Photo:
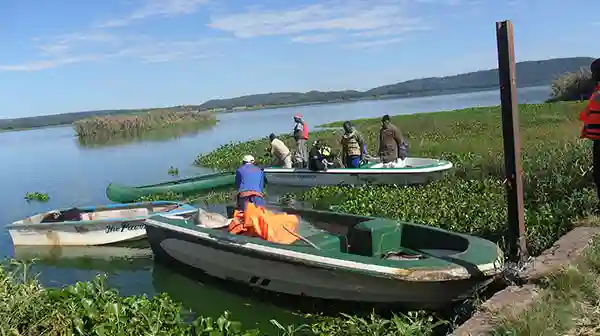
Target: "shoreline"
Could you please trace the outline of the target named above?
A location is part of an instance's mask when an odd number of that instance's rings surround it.
[[[332,101],[316,102],[292,104],[280,105],[273,105],[258,107],[251,107],[243,109],[231,110],[224,110],[214,109],[202,110],[201,113],[214,113],[215,115],[246,112],[251,111],[266,110],[323,105],[346,104],[367,101],[392,100],[444,96],[458,94],[465,94],[497,90],[497,87],[484,87],[465,90],[458,89],[456,90],[449,90],[433,94],[426,94],[413,93],[401,95],[387,95],[375,97],[369,97],[353,99]],[[72,126],[75,122],[90,118],[96,117],[113,116],[125,114],[130,114],[127,112],[123,112],[108,115],[86,116],[68,123],[55,124],[22,128],[0,128],[0,133],[9,132],[25,131],[39,129]],[[538,85],[519,86],[517,89],[523,89],[535,87],[540,87],[550,85],[548,84],[538,84]],[[16,119],[51,117],[56,115],[44,115],[40,116],[19,118]]]

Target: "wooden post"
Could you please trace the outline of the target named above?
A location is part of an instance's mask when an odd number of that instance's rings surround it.
[[[508,224],[506,240],[509,260],[514,262],[523,261],[528,258],[526,243],[524,219],[524,208],[522,170],[520,154],[520,138],[518,112],[516,78],[516,69],[514,49],[513,24],[509,21],[496,22],[499,80],[501,99],[502,122],[507,196]]]

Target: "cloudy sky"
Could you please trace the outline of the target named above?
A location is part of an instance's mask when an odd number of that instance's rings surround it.
[[[600,44],[595,40],[600,23],[591,9],[597,7],[597,1],[577,0],[578,6],[565,6],[569,2],[554,0],[299,0],[105,0],[101,1],[65,0],[0,0],[0,117],[15,117],[107,108],[129,108],[201,103],[206,100],[263,92],[353,89],[363,89],[424,76],[440,76],[496,67],[495,21],[509,19],[514,22],[517,59],[521,61],[573,56],[600,56]]]

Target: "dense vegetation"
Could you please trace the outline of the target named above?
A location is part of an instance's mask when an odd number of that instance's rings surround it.
[[[330,102],[361,99],[371,99],[383,96],[422,96],[497,88],[498,84],[498,69],[490,69],[451,76],[416,79],[378,87],[365,91],[348,90],[344,91],[332,91],[326,92],[312,91],[304,93],[296,92],[282,92],[251,95],[227,99],[216,99],[208,101],[198,107],[202,109],[266,106],[288,105],[295,104],[304,104],[314,102]],[[562,58],[539,61],[529,61],[517,63],[518,84],[522,86],[547,85],[564,73],[576,71],[583,67],[588,68],[594,58],[582,57]]]
[[[455,231],[479,235],[501,242],[506,223],[503,149],[499,107],[465,109],[449,112],[431,113],[392,117],[392,121],[403,130],[410,143],[411,156],[449,159],[456,166],[445,179],[428,185],[412,187],[380,186],[350,187],[320,187],[311,189],[298,196],[302,200],[310,202],[322,209],[335,204],[340,211],[393,218],[432,225]],[[560,236],[571,229],[576,218],[587,214],[596,201],[590,176],[590,142],[578,138],[580,126],[577,115],[585,103],[561,103],[520,105],[520,118],[525,190],[525,212],[527,236],[531,252],[535,254],[548,247]],[[266,139],[226,145],[197,159],[196,164],[227,170],[236,167],[243,154],[253,154],[261,165],[269,161],[263,154],[268,143]],[[379,118],[354,121],[357,127],[367,139],[369,152],[374,153],[379,126]],[[320,138],[339,151],[339,131],[324,131],[312,134],[312,140]],[[285,138],[286,143],[293,149],[290,139]],[[325,126],[340,126],[339,122]]]
[[[141,136],[146,132],[181,126],[190,127],[197,129],[213,125],[217,122],[215,116],[209,113],[202,113],[187,111],[170,111],[153,111],[142,113],[123,115],[115,115],[87,118],[74,123],[75,132],[79,138],[96,139],[109,139],[115,135],[135,138]]]
[[[551,86],[552,91],[550,101],[567,101],[584,100],[589,99],[595,88],[596,82],[592,77],[591,72],[587,69],[581,69],[580,71],[572,72],[565,74],[554,81]]]
[[[416,79],[375,88],[363,92],[354,90],[321,92],[317,91],[311,91],[306,93],[294,92],[282,92],[250,95],[228,99],[216,99],[210,100],[200,105],[178,106],[162,109],[114,110],[77,112],[43,116],[9,119],[0,119],[0,130],[14,130],[59,125],[67,125],[81,119],[99,116],[126,114],[132,114],[157,110],[163,110],[184,111],[188,109],[228,109],[236,107],[247,107],[258,108],[268,106],[279,106],[314,103],[334,102],[361,99],[375,99],[384,97],[419,96],[443,94],[496,88],[498,84],[498,69],[492,69],[451,76]],[[586,57],[574,57],[537,61],[517,62],[518,82],[520,86],[547,85],[564,73],[577,71],[583,67],[587,68],[593,59]]]
[[[57,289],[43,288],[37,280],[29,273],[29,265],[21,263],[0,266],[0,334],[5,335],[55,336],[62,335],[151,335],[188,336],[192,335],[213,336],[250,336],[273,335],[272,331],[267,333],[256,330],[245,329],[240,323],[233,320],[227,312],[218,318],[202,317],[194,317],[166,294],[153,297],[141,296],[122,297],[116,291],[106,287],[103,276],[97,276],[92,282],[79,282],[74,285]],[[366,336],[373,335],[431,335],[434,327],[441,324],[430,319],[424,319],[422,313],[412,313],[408,315],[394,316],[388,320],[374,316],[366,319],[348,316],[341,318],[317,318],[315,322],[309,325],[291,326],[282,326],[276,320],[271,320],[278,335]]]

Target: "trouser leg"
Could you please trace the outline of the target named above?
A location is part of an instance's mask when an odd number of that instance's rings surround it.
[[[593,167],[593,177],[596,188],[598,200],[600,203],[600,141],[593,141],[593,157],[592,155],[593,163],[592,161]]]

